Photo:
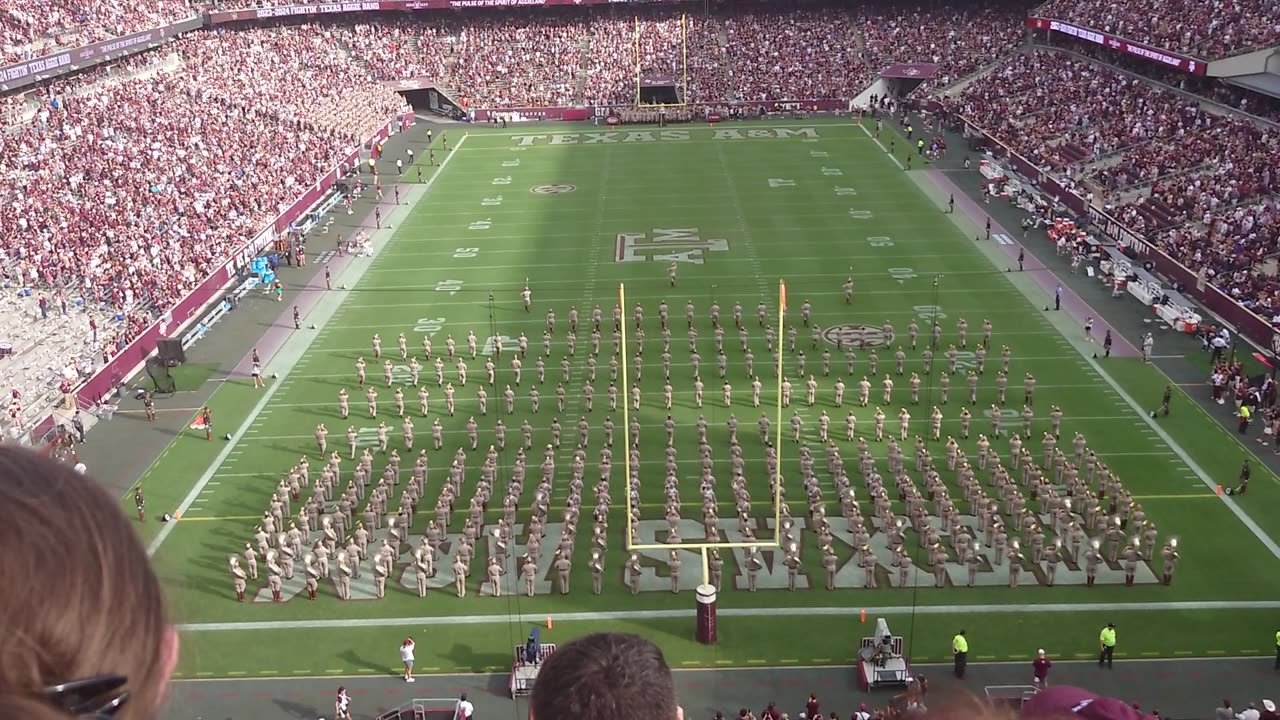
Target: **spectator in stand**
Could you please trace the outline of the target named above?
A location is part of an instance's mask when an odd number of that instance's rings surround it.
[[[1232,2],[1204,2],[1196,0],[1052,0],[1036,10],[1035,15],[1063,20],[1156,47],[1209,60],[1213,60],[1280,43],[1280,3],[1275,0],[1236,0]]]

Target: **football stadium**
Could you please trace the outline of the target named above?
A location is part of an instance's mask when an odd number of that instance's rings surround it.
[[[952,712],[1036,716],[1271,718],[1280,654],[1280,408],[1277,404],[1280,208],[1280,24],[1274,3],[979,2],[430,2],[148,4],[84,8],[56,0],[3,12],[6,284],[0,366],[12,391],[5,431],[10,582],[2,615],[19,649],[0,666],[0,708],[29,717],[252,717],[466,718],[491,714],[649,719],[678,704],[685,717],[893,717]]]

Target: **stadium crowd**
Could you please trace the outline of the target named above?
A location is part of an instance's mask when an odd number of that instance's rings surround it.
[[[931,7],[901,7],[890,5],[863,14],[860,31],[864,41],[866,63],[875,72],[895,63],[934,63],[940,66],[937,75],[918,89],[915,94],[922,94],[932,88],[942,88],[977,71],[1007,54],[1022,41],[1025,8],[1019,6],[979,8]]]
[[[1196,0],[1132,0],[1128,2],[1109,0],[1052,0],[1035,11],[1036,15],[1063,20],[1153,46],[1210,60],[1217,59],[1280,43],[1280,3],[1275,0],[1233,0],[1229,2],[1203,2]]]
[[[0,116],[20,130],[0,138],[0,152],[17,159],[0,189],[12,201],[0,206],[0,222],[18,229],[8,248],[11,284],[67,288],[88,307],[110,311],[89,355],[107,358],[173,301],[391,114],[406,109],[397,95],[368,81],[441,76],[472,106],[623,105],[635,98],[636,68],[681,79],[688,58],[688,100],[696,102],[853,97],[865,88],[875,69],[897,62],[936,62],[942,66],[933,86],[946,86],[1011,50],[1021,38],[1020,9],[1004,6],[976,11],[866,6],[855,11],[818,5],[781,12],[766,9],[687,14],[659,6],[628,13],[578,8],[406,17],[371,23],[339,20],[192,34],[161,51],[2,100]],[[1280,286],[1249,268],[1276,248],[1276,131],[1204,112],[1196,101],[1110,69],[1056,52],[1015,54],[948,103],[1030,160],[1098,192],[1124,221],[1156,235],[1167,250],[1247,303],[1268,311],[1280,309]],[[1204,10],[1203,25],[1221,29],[1212,42],[1237,47],[1274,40],[1275,25],[1250,21],[1275,5],[1256,1]],[[1277,117],[1277,106],[1212,81],[1171,75],[1151,65],[1108,55],[1104,57],[1247,110]],[[182,15],[186,4],[151,0],[74,17],[84,26],[125,28]],[[41,21],[36,10],[0,11],[5,53],[20,52],[21,29]],[[45,4],[48,23],[67,16],[71,6],[57,0]],[[1149,31],[1167,36],[1176,24],[1157,13]],[[1094,13],[1107,4],[1088,0],[1071,12]],[[165,107],[144,123],[137,107]],[[1200,25],[1179,42],[1198,43]],[[1239,22],[1267,32],[1233,30]]]
[[[198,14],[187,0],[137,0],[125,3],[105,2],[76,2],[72,0],[34,0],[30,2],[6,3],[0,10],[0,61],[4,64],[19,62],[60,49],[79,46],[157,27]]]
[[[1170,255],[1266,318],[1280,314],[1280,282],[1253,267],[1280,245],[1280,207],[1275,194],[1280,161],[1280,133],[1276,129],[1207,113],[1193,100],[1095,64],[1046,50],[1011,57],[1001,69],[967,87],[951,106],[1040,167],[1066,173],[1100,190],[1116,216],[1132,228],[1144,231]],[[1055,84],[1048,88],[1039,79],[1054,76]]]
[[[1145,140],[1174,133],[1197,116],[1185,110],[1195,102],[1117,72],[1058,53],[1037,51],[1012,56],[998,70],[970,85],[952,102],[952,107],[1011,144],[1015,150],[1038,166],[1058,170],[1090,162]],[[1045,84],[1045,78],[1054,78],[1053,84]]]
[[[406,108],[397,95],[370,84],[339,57],[319,51],[326,40],[321,30],[290,31],[257,30],[231,33],[199,33],[182,38],[165,55],[137,57],[121,65],[41,87],[28,102],[31,120],[0,136],[0,156],[12,159],[0,190],[0,224],[7,228],[5,252],[9,287],[49,288],[80,301],[67,306],[41,295],[38,318],[105,311],[102,325],[47,323],[49,333],[73,333],[85,339],[72,352],[105,362],[298,196],[323,173],[333,168],[387,117]]]
[[[1236,110],[1276,122],[1280,122],[1280,100],[1228,84],[1219,79],[1194,75],[1175,69],[1156,64],[1142,58],[1122,53],[1065,35],[1054,34],[1051,44],[1100,61],[1177,89],[1203,97]]]

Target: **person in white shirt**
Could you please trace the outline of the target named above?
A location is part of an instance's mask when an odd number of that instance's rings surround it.
[[[1250,702],[1247,707],[1243,712],[1237,714],[1236,717],[1239,720],[1259,720],[1260,714],[1254,703]]]
[[[335,716],[336,720],[351,720],[350,703],[350,698],[346,691],[344,686],[339,686],[335,700]]]
[[[462,693],[458,703],[458,710],[457,717],[461,720],[471,720],[474,712],[474,706],[467,698],[466,693]]]
[[[416,682],[413,676],[414,650],[416,645],[412,637],[407,637],[402,643],[400,649],[400,653],[404,669],[404,680],[409,683]]]

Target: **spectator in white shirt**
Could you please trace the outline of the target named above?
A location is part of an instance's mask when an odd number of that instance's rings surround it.
[[[400,648],[401,659],[404,667],[404,680],[409,683],[416,682],[413,676],[414,650],[416,645],[412,637],[406,637]]]

